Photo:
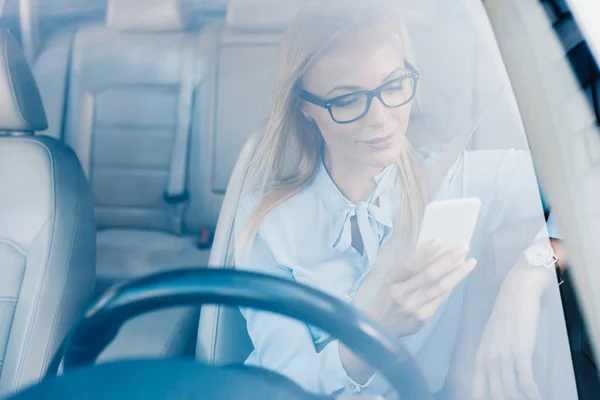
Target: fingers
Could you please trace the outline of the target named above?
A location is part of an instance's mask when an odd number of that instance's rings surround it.
[[[427,297],[420,291],[416,294],[415,298],[411,298],[407,303],[405,307],[403,307],[405,311],[413,315],[420,321],[425,323],[431,319],[437,310],[446,298],[446,296],[439,296],[431,299],[427,302],[422,300]]]
[[[502,355],[496,355],[495,349],[501,344],[486,337],[484,340],[488,346],[483,347],[477,355],[475,372],[473,378],[472,397],[477,400],[482,400],[490,397],[495,400],[500,399],[510,400],[515,399],[542,400],[541,393],[534,379],[531,357],[524,356],[519,358],[512,352]]]
[[[518,399],[518,395],[517,380],[516,376],[515,367],[511,359],[507,357],[503,357],[499,362],[499,370],[501,375],[501,379],[504,395],[509,399]]]
[[[427,265],[433,261],[439,254],[442,249],[443,243],[441,239],[434,239],[434,240],[427,242],[416,250],[416,251],[407,258],[405,262],[405,269],[410,271],[415,272],[419,271],[423,266]]]
[[[489,388],[489,394],[492,400],[506,400],[519,399],[519,392],[517,385],[515,370],[515,366],[510,358],[488,360],[488,362],[481,363],[478,367],[474,377],[473,396],[476,399],[482,399],[486,398],[486,389]]]
[[[417,248],[414,254],[417,258],[419,255],[427,257],[435,257],[442,247],[443,243],[442,238],[436,238],[426,242],[422,245]]]
[[[423,290],[424,297],[423,302],[427,302],[434,298],[447,294],[453,290],[455,286],[459,283],[473,270],[476,265],[476,260],[472,259],[466,261],[459,265],[455,264],[463,258],[466,252],[463,248],[460,252],[456,251],[450,256],[442,258],[445,261],[436,261],[420,273],[416,275],[404,282],[396,285],[406,293],[413,293],[419,290]],[[448,265],[452,266],[449,269]]]
[[[392,291],[391,295],[394,301],[402,312],[407,315],[411,315],[422,326],[430,320],[443,302],[447,299],[449,294],[459,282],[463,280],[476,264],[475,260],[470,260],[461,265],[456,270],[444,277],[438,282],[427,288],[418,288],[410,287],[406,288],[406,283],[392,286]]]
[[[440,292],[448,294],[461,282],[471,273],[477,264],[477,261],[474,259],[469,259],[454,269],[444,276],[435,284]]]
[[[401,300],[401,297],[407,299],[405,302],[405,310],[420,310],[421,308],[433,305],[436,309],[447,297],[450,292],[472,271],[476,264],[476,260],[472,259],[462,264],[449,274],[443,277],[437,282],[428,287],[422,288],[417,288],[416,282],[407,282],[403,284],[398,284],[394,286],[392,290],[398,294],[397,300]],[[407,294],[412,292],[412,296],[407,296]]]
[[[517,359],[516,366],[519,380],[521,387],[529,400],[541,400],[541,394],[535,382],[532,366],[531,357],[525,356],[521,356]]]
[[[488,385],[491,398],[495,400],[500,400],[517,399],[522,398],[519,393],[523,393],[528,400],[542,400],[541,394],[534,380],[530,361],[525,361],[517,362],[516,366],[518,371],[521,391],[519,390],[516,377],[514,359],[510,358],[502,360],[495,360],[479,366],[474,378],[473,395],[475,399],[484,399],[486,391],[486,379]]]
[[[458,267],[464,260],[469,250],[469,248],[465,246],[460,246],[447,251],[442,254],[428,265],[424,265],[414,277],[415,278],[429,284],[436,282],[444,276]]]
[[[506,355],[492,356],[488,365],[488,379],[490,391],[492,399],[507,400],[519,399],[519,391],[517,387],[517,382],[515,370],[514,359],[510,354],[504,354]]]
[[[488,375],[488,380],[491,398],[494,400],[509,400],[504,396],[500,370],[496,363],[492,363],[487,367]]]

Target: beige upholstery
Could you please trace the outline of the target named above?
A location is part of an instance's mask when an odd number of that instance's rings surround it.
[[[43,100],[52,107],[51,127],[53,134],[73,148],[81,162],[94,191],[97,226],[97,252],[98,288],[101,293],[111,284],[171,268],[206,265],[209,251],[196,248],[194,234],[182,233],[185,223],[175,216],[186,208],[184,203],[174,206],[167,204],[163,196],[169,185],[174,157],[183,157],[187,163],[188,156],[178,151],[181,131],[192,131],[200,118],[195,106],[209,104],[210,83],[214,76],[215,30],[185,29],[183,13],[179,0],[146,1],[122,0],[108,0],[106,22],[78,27],[52,38],[37,58],[36,71],[41,82]],[[186,349],[190,335],[193,340],[198,310],[193,308],[180,308],[146,315],[129,322],[101,358],[179,354]],[[183,170],[185,183],[191,180]],[[191,140],[197,146],[193,131]],[[184,92],[191,93],[187,99]]]
[[[262,0],[234,0],[229,2],[226,19],[228,27],[233,30],[249,32],[282,32],[293,17],[297,9],[307,0],[288,0],[284,1]]]
[[[106,24],[109,29],[128,31],[141,31],[145,32],[152,31],[181,31],[185,29],[185,24],[180,0],[173,1],[153,0],[109,0],[107,6],[107,13]],[[135,19],[131,17],[135,15]]]
[[[8,31],[0,30],[0,147],[0,397],[12,394],[41,379],[52,357],[69,330],[86,308],[94,293],[95,233],[92,195],[81,166],[72,150],[55,139],[33,135],[33,131],[45,129],[46,119],[36,84],[17,42]]]
[[[185,219],[187,228],[194,232],[203,226],[216,227],[224,195],[238,155],[250,134],[264,125],[270,113],[279,47],[282,36],[282,31],[263,31],[259,29],[252,31],[241,30],[234,26],[224,25],[217,42],[218,50],[215,64],[218,68],[210,101],[203,106],[198,128],[192,135],[192,147],[190,155],[190,168],[196,178],[189,181],[190,194],[195,199],[189,205]],[[250,0],[232,0],[229,5],[230,9],[236,5],[237,1],[247,2]]]

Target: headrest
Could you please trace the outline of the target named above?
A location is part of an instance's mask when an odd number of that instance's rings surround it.
[[[229,28],[242,31],[260,32],[281,31],[285,29],[305,0],[230,0],[227,11],[226,21]]]
[[[124,31],[148,31],[152,32],[161,31],[181,31],[186,28],[181,7],[181,0],[108,0],[106,19],[106,25],[112,29]]]
[[[35,80],[27,62],[16,40],[8,30],[0,28],[0,131],[38,131],[45,130],[48,126],[41,98]]]

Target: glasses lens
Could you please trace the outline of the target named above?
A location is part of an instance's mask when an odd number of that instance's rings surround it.
[[[408,102],[413,97],[415,90],[415,80],[412,78],[401,78],[389,82],[382,90],[381,94],[381,98],[386,106],[391,107],[398,107]]]
[[[363,93],[364,94],[351,94],[338,98],[332,103],[331,110],[334,119],[339,122],[348,122],[360,117],[365,112],[367,105],[367,95]]]

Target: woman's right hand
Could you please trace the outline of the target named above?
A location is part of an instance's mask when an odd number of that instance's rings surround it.
[[[432,241],[419,248],[400,265],[380,265],[374,269],[361,285],[354,298],[353,305],[366,312],[383,327],[397,336],[406,336],[417,332],[427,323],[454,288],[472,271],[476,264],[474,259],[464,261],[469,248],[459,247],[440,253],[442,246],[441,241]],[[347,373],[354,381],[363,384],[376,372],[360,360],[341,344],[340,350],[341,361]],[[382,262],[390,264],[389,259]]]
[[[386,269],[385,274],[381,277],[378,290],[369,307],[365,311],[386,329],[397,336],[404,336],[412,334],[420,330],[432,317],[451,292],[474,268],[477,262],[473,259],[465,260],[469,248],[461,246],[453,248],[440,254],[442,243],[439,239],[424,245],[417,250],[399,266]],[[364,290],[371,290],[375,289],[365,287]]]

